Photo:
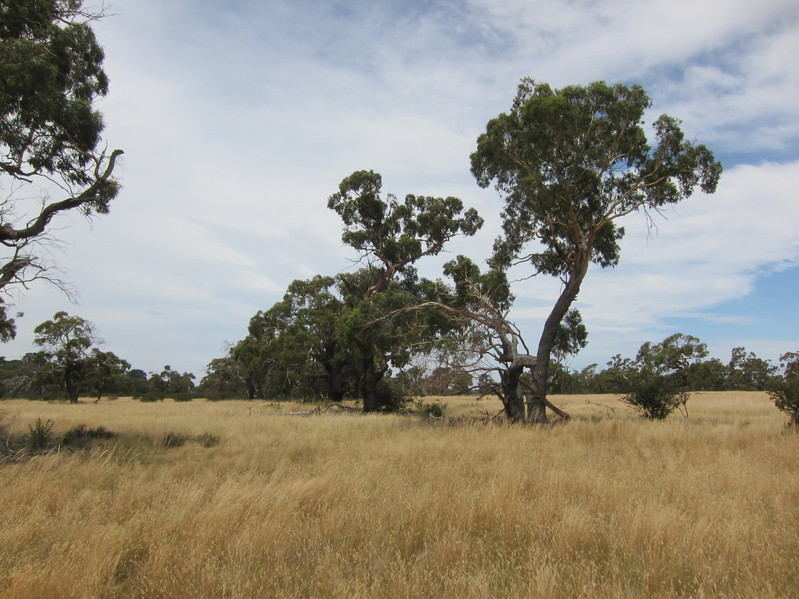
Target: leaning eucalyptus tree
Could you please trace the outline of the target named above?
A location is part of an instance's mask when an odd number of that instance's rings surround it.
[[[471,169],[479,185],[486,188],[493,183],[505,202],[502,218],[503,233],[495,242],[492,266],[504,269],[514,265],[526,265],[532,275],[544,274],[560,278],[562,289],[545,321],[536,348],[526,420],[541,414],[540,403],[546,400],[551,357],[559,327],[577,296],[591,263],[612,268],[620,259],[619,241],[625,232],[616,222],[622,217],[638,211],[650,218],[663,208],[687,198],[698,188],[707,194],[715,191],[722,169],[708,148],[687,141],[677,119],[663,114],[653,122],[654,140],[648,141],[642,117],[652,103],[642,87],[600,82],[554,90],[546,84],[524,78],[509,112],[490,120],[471,157]]]

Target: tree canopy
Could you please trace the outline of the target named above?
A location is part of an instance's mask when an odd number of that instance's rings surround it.
[[[119,186],[113,175],[120,149],[107,153],[100,142],[104,119],[94,107],[95,99],[108,93],[108,79],[102,67],[104,54],[90,26],[91,21],[99,16],[84,9],[82,0],[8,0],[0,5],[0,116],[0,187],[5,195],[0,200],[0,241],[6,250],[0,258],[0,291],[6,291],[9,286],[19,286],[37,278],[47,278],[49,266],[42,256],[42,243],[51,243],[48,226],[58,213],[76,210],[86,215],[108,213],[110,201],[118,194]],[[6,340],[14,336],[13,320],[0,298],[0,335]]]

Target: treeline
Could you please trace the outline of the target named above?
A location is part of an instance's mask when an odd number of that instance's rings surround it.
[[[41,347],[40,351],[28,353],[20,359],[10,360],[0,356],[0,398],[65,399],[75,403],[79,396],[92,396],[98,399],[104,396],[132,396],[147,401],[155,401],[170,397],[179,400],[191,400],[196,391],[193,373],[175,371],[168,365],[160,372],[147,373],[142,370],[132,368],[129,362],[108,351],[102,351],[98,346],[100,342],[92,323],[78,316],[72,316],[63,311],[55,314],[53,319],[43,322],[35,328],[34,344]]]
[[[267,399],[339,399],[357,397],[357,379],[346,374],[357,369],[357,365],[346,363],[346,352],[342,352],[333,378],[330,373],[332,369],[321,360],[318,350],[308,345],[309,315],[303,311],[295,314],[290,325],[276,321],[276,313],[285,314],[286,306],[298,304],[291,291],[283,301],[268,311],[256,314],[250,322],[250,335],[232,347],[226,357],[213,360],[199,388],[200,392],[213,399],[254,398]],[[799,377],[799,353],[789,352],[780,357],[780,365],[759,357],[742,347],[735,347],[728,362],[709,356],[707,346],[696,337],[677,333],[659,343],[645,342],[634,358],[614,355],[602,370],[594,363],[580,370],[570,369],[561,361],[568,355],[565,351],[551,366],[551,389],[554,394],[626,394],[631,392],[643,377],[657,377],[667,380],[672,389],[684,391],[763,391],[789,376]],[[383,383],[399,396],[470,394],[478,395],[492,393],[493,383],[483,369],[434,361],[432,356],[427,356],[427,365],[409,364],[384,378]],[[325,340],[317,338],[312,341],[322,347]],[[336,320],[331,313],[330,322]]]
[[[743,347],[734,348],[727,363],[709,355],[707,346],[696,337],[677,333],[658,343],[645,342],[640,348],[635,358],[625,358],[618,354],[612,357],[604,369],[599,369],[596,363],[580,370],[569,369],[561,364],[556,364],[551,375],[553,393],[566,394],[605,393],[621,394],[630,392],[631,382],[648,372],[671,378],[674,388],[689,391],[760,391],[767,390],[774,381],[789,375],[799,376],[799,353],[790,352],[781,356],[779,365],[758,357]]]

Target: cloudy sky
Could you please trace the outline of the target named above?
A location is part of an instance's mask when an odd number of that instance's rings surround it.
[[[479,189],[469,171],[469,156],[488,119],[509,109],[519,80],[526,75],[558,87],[600,80],[644,85],[654,102],[650,120],[665,112],[681,119],[687,136],[712,148],[726,170],[714,196],[694,195],[648,229],[642,216],[627,217],[621,264],[615,270],[590,270],[578,303],[589,330],[589,345],[572,363],[573,368],[606,361],[616,353],[632,357],[643,341],[658,341],[677,331],[706,341],[712,354],[728,362],[731,348],[741,345],[767,359],[799,348],[799,100],[799,4],[794,0],[570,0],[228,0],[113,0],[106,18],[94,27],[105,50],[111,93],[102,102],[108,146],[126,151],[118,172],[124,187],[108,215],[88,223],[75,215],[57,222],[61,248],[52,255],[78,292],[74,303],[43,283],[16,298],[19,338],[2,349],[9,359],[32,350],[32,328],[62,309],[94,322],[106,348],[148,372],[167,365],[202,376],[205,365],[246,334],[249,317],[279,300],[291,280],[352,269],[353,253],[340,244],[341,223],[325,204],[342,178],[359,169],[381,172],[385,190],[397,194],[456,195],[483,215],[487,223],[477,237],[452,244],[450,254],[422,268],[433,276],[457,252],[484,261],[499,230],[500,200],[495,191]],[[514,318],[532,342],[559,289],[555,281],[518,282]]]

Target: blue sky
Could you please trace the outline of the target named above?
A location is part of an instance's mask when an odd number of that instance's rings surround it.
[[[793,0],[652,0],[568,1],[507,0],[283,1],[115,0],[95,29],[105,49],[111,92],[102,102],[108,147],[126,150],[118,173],[124,187],[108,215],[88,223],[75,215],[56,222],[62,244],[50,256],[78,291],[74,304],[53,288],[40,283],[16,298],[19,338],[2,349],[8,358],[32,350],[33,328],[61,308],[95,322],[106,348],[148,372],[166,365],[201,376],[204,366],[245,334],[249,317],[279,300],[291,280],[352,269],[353,254],[340,243],[341,222],[324,206],[342,178],[361,168],[382,173],[386,192],[457,196],[478,209],[487,222],[477,237],[452,244],[451,253],[422,266],[426,275],[437,276],[442,262],[461,252],[482,262],[498,232],[501,203],[495,191],[479,189],[469,171],[469,156],[488,119],[509,108],[520,78],[529,76],[557,87],[600,80],[643,84],[654,101],[650,121],[663,112],[681,119],[687,136],[713,149],[726,171],[714,196],[694,195],[648,229],[642,216],[627,217],[621,264],[615,270],[590,270],[578,302],[589,330],[589,345],[572,363],[573,368],[606,361],[617,352],[630,357],[644,341],[658,341],[677,331],[705,340],[712,354],[727,362],[732,347],[742,346],[768,359],[799,348],[799,322],[794,307],[799,288],[799,66],[799,5]],[[559,288],[555,280],[533,280],[517,283],[514,318],[532,343]]]

